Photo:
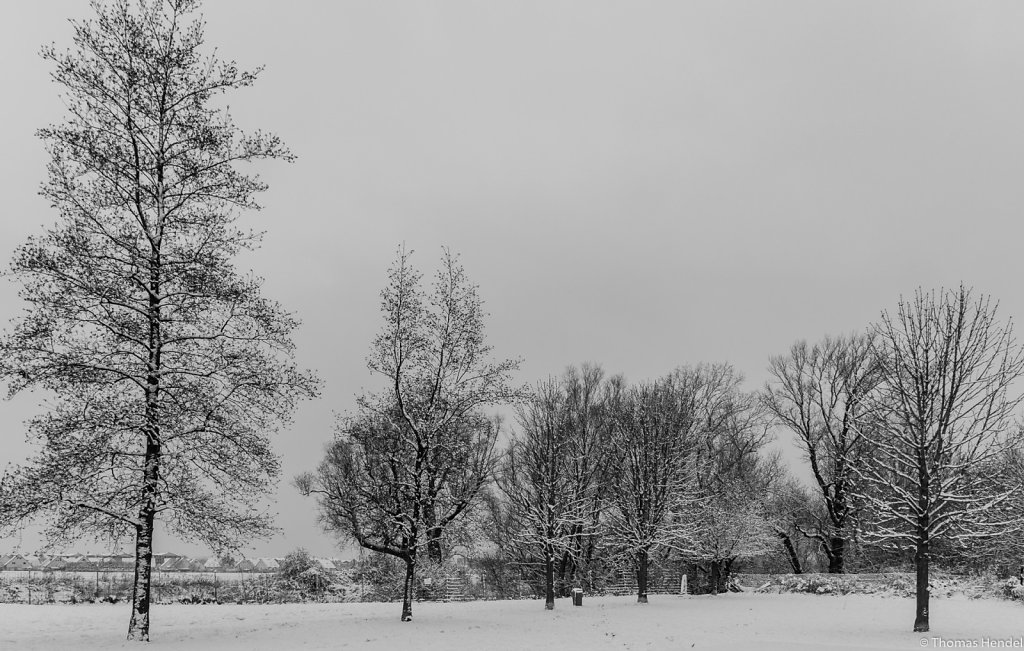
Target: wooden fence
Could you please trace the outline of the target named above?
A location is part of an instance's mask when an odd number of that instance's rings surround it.
[[[882,585],[890,583],[898,579],[912,582],[916,579],[914,573],[904,572],[887,573],[837,574],[822,573],[782,574],[751,574],[735,573],[731,575],[733,581],[744,588],[756,588],[766,584],[777,585],[788,579],[801,580],[829,580],[856,581],[876,585]]]
[[[0,572],[0,579],[6,580],[31,579],[36,580],[40,579],[51,578],[56,581],[65,580],[88,580],[99,576],[102,581],[109,581],[134,580],[134,570],[100,570],[83,571],[47,570],[7,570]],[[222,572],[166,571],[154,569],[152,573],[152,581],[165,580],[174,577],[198,581],[216,581],[225,583],[251,581],[274,574],[266,572]]]

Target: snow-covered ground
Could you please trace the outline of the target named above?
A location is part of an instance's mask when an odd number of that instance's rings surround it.
[[[427,651],[538,649],[736,649],[767,650],[952,648],[952,640],[976,640],[980,649],[984,638],[1017,639],[1024,634],[1024,605],[994,600],[932,599],[932,633],[912,633],[913,600],[865,595],[819,596],[796,594],[730,594],[714,597],[652,596],[648,605],[637,605],[631,597],[585,598],[583,607],[573,607],[569,600],[559,600],[555,612],[545,612],[541,600],[414,604],[414,622],[399,622],[400,604],[159,605],[153,609],[152,649],[276,650],[301,649],[415,649]],[[129,611],[125,605],[62,605],[36,606],[4,604],[0,606],[0,649],[101,649],[138,647],[123,641]]]

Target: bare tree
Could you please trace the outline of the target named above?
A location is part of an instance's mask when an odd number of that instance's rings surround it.
[[[697,541],[692,556],[709,563],[708,584],[711,594],[716,594],[728,588],[733,565],[736,561],[764,555],[776,549],[777,531],[767,514],[769,505],[765,499],[739,493],[728,500],[722,496],[709,502],[700,512],[700,526],[695,537]]]
[[[697,394],[699,377],[696,373],[680,370],[656,382],[637,386],[625,393],[617,408],[617,425],[613,439],[614,461],[609,479],[608,508],[605,520],[606,533],[611,543],[621,548],[632,562],[636,571],[638,603],[647,603],[648,570],[651,553],[659,549],[688,549],[696,526],[694,514],[697,502],[694,480],[694,465],[699,445],[693,400]]]
[[[776,465],[765,459],[760,452],[771,439],[764,407],[756,395],[741,390],[743,378],[730,364],[699,365],[694,371],[700,379],[695,403],[699,445],[695,466],[696,487],[704,508],[696,535],[695,557],[706,564],[711,593],[717,593],[727,585],[733,563],[738,559],[758,555],[771,548],[776,534],[768,518],[766,496],[777,480]]]
[[[560,380],[565,397],[565,427],[573,451],[568,470],[570,478],[570,490],[574,498],[584,507],[586,519],[573,527],[570,533],[570,547],[562,553],[558,574],[561,584],[567,587],[571,582],[592,587],[590,573],[601,536],[601,516],[606,504],[614,455],[611,451],[615,426],[615,407],[623,390],[624,381],[620,374],[607,379],[600,366],[585,363],[581,368],[570,367]]]
[[[566,423],[567,419],[566,398],[558,382],[550,380],[539,384],[529,404],[518,411],[519,435],[512,440],[504,459],[498,483],[506,499],[511,516],[518,526],[516,541],[521,546],[538,548],[544,568],[545,608],[551,611],[555,604],[554,571],[556,559],[564,554],[573,555],[577,552],[572,544],[575,533],[586,530],[590,523],[585,497],[574,490],[571,472],[575,451]]]
[[[537,560],[531,557],[533,550],[523,547],[520,543],[521,522],[512,513],[507,500],[497,485],[501,480],[501,470],[499,465],[496,485],[484,487],[473,513],[468,516],[472,522],[471,533],[474,537],[474,557],[483,574],[483,578],[501,599],[517,598],[522,596],[521,570]]]
[[[861,496],[872,519],[864,534],[878,542],[911,545],[915,551],[917,582],[915,631],[929,631],[929,566],[933,542],[942,539],[955,540],[988,535],[1013,524],[999,507],[1022,488],[1018,485],[1006,487],[979,470],[1014,443],[1009,428],[1011,414],[1022,398],[1010,389],[1024,371],[1024,357],[1012,334],[1012,325],[997,320],[997,305],[987,297],[974,298],[962,285],[960,289],[928,293],[918,290],[910,301],[901,300],[895,314],[885,312],[873,329],[881,382],[862,432],[872,445],[871,463],[860,468]]]
[[[395,411],[391,414],[367,412],[341,421],[335,441],[328,446],[325,456],[314,473],[306,473],[296,478],[296,484],[303,494],[317,496],[323,528],[372,551],[392,556],[405,563],[402,621],[410,620],[416,565],[431,539],[427,535],[430,527],[446,528],[462,516],[494,470],[496,456],[494,447],[498,429],[498,422],[469,415],[466,423],[453,423],[443,438],[452,445],[446,450],[442,445],[426,446],[417,443],[415,434]],[[431,480],[425,468],[429,465],[444,469],[442,475]],[[424,505],[433,506],[432,518],[428,521]]]
[[[495,443],[499,423],[481,413],[485,407],[519,401],[527,393],[509,384],[510,374],[518,368],[518,360],[492,361],[484,337],[484,312],[475,285],[470,284],[459,261],[446,250],[431,293],[426,296],[420,286],[421,276],[410,264],[404,247],[389,272],[390,283],[381,293],[385,324],[372,346],[367,368],[386,379],[387,387],[380,394],[367,394],[358,399],[358,415],[342,424],[337,439],[316,473],[302,475],[295,480],[302,493],[318,495],[324,525],[366,548],[400,558],[406,566],[402,621],[411,620],[414,573],[421,549],[440,561],[444,531],[465,513],[491,475],[496,462]]]
[[[828,561],[829,573],[844,573],[850,526],[855,515],[854,495],[855,467],[863,461],[867,447],[857,423],[864,420],[865,398],[877,382],[878,374],[869,336],[855,335],[849,337],[827,338],[811,347],[804,340],[794,344],[787,355],[772,358],[768,369],[775,379],[766,385],[762,395],[764,404],[779,422],[795,434],[807,458],[824,505],[824,520],[819,520],[810,531],[796,525],[801,533],[819,541]]]
[[[606,380],[599,366],[585,365],[579,369],[571,366],[562,377],[540,383],[529,403],[519,410],[519,431],[508,449],[499,482],[508,504],[508,516],[518,524],[518,535],[514,536],[520,546],[539,550],[544,568],[546,604],[549,609],[554,605],[557,560],[557,580],[563,590],[572,581],[581,580],[580,571],[593,560],[601,527],[600,517],[607,488],[607,478],[612,456],[610,448],[614,422],[613,404],[621,390],[621,377]]]
[[[9,275],[20,282],[28,311],[0,341],[0,374],[12,394],[39,389],[55,396],[51,409],[28,422],[29,436],[39,444],[38,456],[0,480],[0,525],[11,528],[36,515],[51,513],[50,540],[66,539],[81,533],[112,537],[135,536],[135,576],[128,639],[149,640],[152,540],[157,520],[177,534],[221,550],[274,530],[259,501],[280,471],[267,435],[288,421],[298,399],[315,394],[317,381],[291,364],[294,317],[260,295],[260,278],[239,274],[231,262],[238,253],[258,247],[260,236],[235,227],[239,209],[257,209],[253,196],[266,187],[257,178],[241,174],[236,164],[261,159],[292,158],[276,136],[242,133],[213,102],[220,94],[252,84],[257,74],[204,55],[202,22],[187,21],[198,2],[190,0],[117,1],[107,8],[95,2],[96,20],[74,23],[74,49],[64,53],[47,47],[42,55],[56,66],[52,78],[65,90],[66,122],[39,131],[52,157],[42,192],[60,213],[58,224],[18,249]]]

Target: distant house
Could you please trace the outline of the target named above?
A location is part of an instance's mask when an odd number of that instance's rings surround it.
[[[245,572],[250,572],[255,571],[256,567],[256,563],[249,559],[243,559],[237,563],[236,568],[238,571]]]
[[[96,569],[95,565],[89,562],[88,557],[81,555],[73,555],[64,559],[66,564],[65,569],[71,571],[88,571]]]
[[[134,556],[124,555],[116,555],[111,557],[110,561],[113,566],[118,569],[133,569],[135,564],[135,560]]]
[[[68,567],[68,563],[65,559],[58,557],[53,557],[43,564],[42,569],[46,571],[57,571],[64,570]]]
[[[151,558],[154,567],[158,567],[164,564],[167,559],[174,559],[181,558],[181,556],[173,553],[161,553],[159,554],[153,554]]]
[[[0,570],[33,570],[95,572],[106,572],[110,571],[125,572],[135,569],[135,555],[116,553],[114,554],[92,554],[48,555],[10,554],[0,555]],[[203,572],[220,570],[218,559],[192,559],[172,553],[152,555],[152,566],[155,570],[170,572]]]
[[[185,557],[172,553],[162,553],[160,554],[153,554],[151,560],[152,568],[159,571],[180,571],[179,561]]]
[[[90,557],[90,561],[95,568],[102,570],[126,570],[132,568],[134,559],[131,557],[120,555],[106,555]]]
[[[176,572],[188,569],[188,560],[182,557],[166,557],[160,564],[157,569],[164,572]]]
[[[255,565],[255,570],[261,572],[277,572],[280,568],[280,563],[278,559],[272,558],[259,558]]]
[[[16,554],[8,557],[1,567],[0,565],[0,570],[9,571],[24,570],[36,570],[41,569],[41,565],[35,557]]]
[[[206,572],[205,561],[201,559],[187,559],[187,567],[182,569],[185,571],[198,572]]]

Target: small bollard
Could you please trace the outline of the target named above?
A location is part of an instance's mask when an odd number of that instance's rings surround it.
[[[577,587],[572,589],[572,600],[574,606],[582,606],[583,594],[583,590]]]

